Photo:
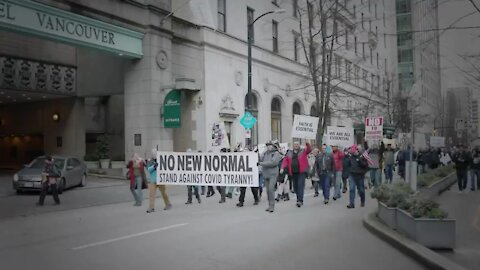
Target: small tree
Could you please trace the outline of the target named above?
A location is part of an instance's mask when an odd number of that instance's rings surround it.
[[[110,158],[109,154],[110,150],[110,140],[109,136],[105,135],[100,135],[102,136],[97,137],[96,146],[97,155],[99,159],[108,159]]]

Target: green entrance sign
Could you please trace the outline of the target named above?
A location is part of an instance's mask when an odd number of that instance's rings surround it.
[[[177,128],[181,127],[181,90],[172,90],[166,95],[164,102],[164,112],[163,116],[164,120],[164,128]]]
[[[43,4],[28,0],[0,0],[0,28],[33,35],[53,40],[102,50],[134,58],[140,58],[143,56],[142,49],[142,44],[143,34],[135,31],[120,27],[66,11]]]

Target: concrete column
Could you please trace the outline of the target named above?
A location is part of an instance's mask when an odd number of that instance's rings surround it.
[[[161,86],[171,84],[173,80],[171,70],[172,45],[171,41],[171,37],[165,36],[155,32],[147,32],[143,41],[143,48],[144,58],[132,61],[126,68],[124,89],[125,105],[125,157],[128,161],[133,153],[137,153],[144,157],[150,157],[150,149],[158,145],[159,150],[168,151],[172,151],[174,143],[173,138],[173,130],[163,128],[163,121],[161,117],[162,104],[168,90],[163,91]],[[158,53],[164,51],[167,57],[165,64],[161,69],[157,64],[156,57]],[[141,134],[141,145],[134,146],[135,134]]]

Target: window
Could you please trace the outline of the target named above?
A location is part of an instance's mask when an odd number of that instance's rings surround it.
[[[378,38],[378,28],[379,27],[375,26],[375,34]]]
[[[369,20],[369,31],[372,31],[372,20]]]
[[[396,13],[399,14],[403,13],[407,13],[411,12],[411,0],[396,0]]]
[[[257,119],[259,114],[258,111],[258,104],[257,97],[256,95],[252,93],[251,99],[252,97],[251,109],[250,111],[253,116]],[[251,133],[252,145],[257,145],[258,143],[258,134],[259,122],[257,122],[252,129]],[[248,93],[245,97],[245,108],[248,108]]]
[[[368,9],[370,13],[371,11],[371,0],[368,0]]]
[[[363,84],[364,88],[367,88],[368,84],[368,71],[364,70],[363,71],[363,79],[362,77],[363,81]]]
[[[354,40],[354,49],[356,55],[358,51],[357,46],[357,38],[355,35]]]
[[[365,54],[365,42],[362,42],[362,55],[364,61],[366,59]]]
[[[281,141],[281,102],[279,98],[275,98],[272,100],[271,107],[271,139],[273,140],[277,140]]]
[[[359,82],[360,76],[359,78],[360,74],[359,73],[360,69],[359,67],[355,65],[355,73],[354,75],[355,85],[359,86]]]
[[[386,57],[384,60],[384,70],[387,75],[388,72],[388,66],[387,61],[388,61]]]
[[[218,0],[217,2],[218,6],[217,17],[217,29],[220,31],[226,32],[226,5],[225,0]]]
[[[355,19],[356,17],[356,5],[353,5],[353,15]]]
[[[345,46],[348,51],[349,48],[349,31],[347,27],[345,27]]]
[[[398,53],[398,61],[399,63],[404,62],[413,62],[413,54],[411,49],[407,49],[409,50],[399,50]]]
[[[298,16],[298,0],[292,0],[292,7],[293,13],[293,17],[297,18]]]
[[[341,66],[342,60],[340,56],[335,56],[335,67],[336,77],[339,78],[340,78],[341,74]]]
[[[384,48],[387,48],[386,43],[386,33],[383,34],[384,44]]]
[[[408,47],[412,45],[412,43],[413,37],[411,32],[409,33],[399,33],[397,37],[397,46],[401,47],[406,46]]]
[[[294,102],[293,104],[292,111],[293,115],[299,115],[303,114],[301,112],[301,107],[299,103],[298,102]]]
[[[383,12],[383,24],[385,28],[386,26],[386,19],[385,12]]]
[[[397,25],[397,32],[408,31],[412,30],[412,18],[411,14],[406,14],[404,15],[399,15],[396,17]]]
[[[312,116],[317,117],[318,115],[317,116],[317,111],[315,105],[312,105],[310,109],[310,116]]]
[[[294,38],[294,60],[297,61],[299,60],[299,55],[300,43],[300,39],[299,34],[295,33],[293,34]]]
[[[345,60],[346,74],[346,81],[350,83],[351,81],[351,67],[352,63],[349,61]]]
[[[249,35],[252,43],[254,43],[255,38],[254,37],[254,26],[252,25],[254,18],[254,11],[252,8],[248,7],[247,8],[247,30],[248,28],[250,32]]]
[[[273,52],[278,53],[278,22],[277,22],[274,20],[272,20],[272,34],[273,48]]]
[[[379,54],[377,51],[376,56],[376,63],[378,69],[379,67]]]
[[[374,48],[370,47],[370,64],[373,65],[373,49]]]
[[[333,34],[335,38],[335,40],[337,43],[338,45],[338,24],[336,20],[334,18],[333,30]]]
[[[361,16],[361,23],[363,30],[364,28],[364,14],[362,11]]]
[[[373,74],[371,74],[371,91],[374,92],[376,88],[375,87],[375,75]]]

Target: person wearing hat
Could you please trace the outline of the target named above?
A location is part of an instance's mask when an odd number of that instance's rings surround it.
[[[349,173],[349,196],[350,202],[347,206],[348,209],[355,208],[355,202],[356,188],[360,196],[361,202],[361,207],[365,207],[365,182],[364,184],[365,175],[368,170],[368,161],[361,155],[357,145],[353,145],[350,149],[350,156],[346,163]]]
[[[274,212],[275,198],[275,186],[279,172],[279,165],[282,157],[278,151],[279,146],[275,144],[271,141],[266,142],[267,149],[263,156],[258,165],[262,167],[262,172],[267,192],[269,207],[265,210],[270,213]]]
[[[333,198],[335,200],[339,199],[341,196],[341,192],[343,169],[343,160],[344,156],[343,152],[339,150],[338,145],[333,145],[332,147],[334,166],[334,172],[333,179],[334,183],[335,191]]]

